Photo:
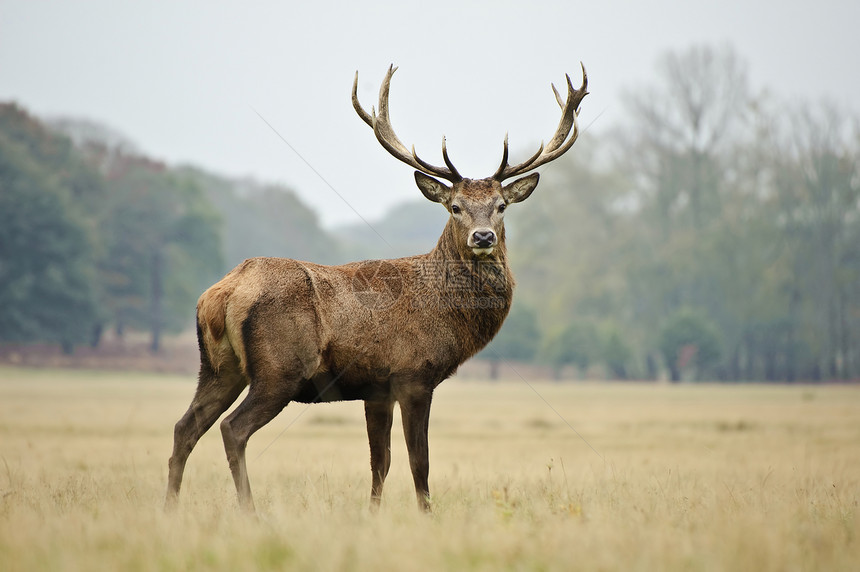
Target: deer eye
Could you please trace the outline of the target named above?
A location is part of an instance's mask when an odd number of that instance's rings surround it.
[[[497,209],[499,213],[503,213],[504,212],[506,208],[506,204],[505,203],[501,203],[497,208]]]
[[[461,211],[459,205],[453,204],[451,206],[451,212],[454,214],[459,214]]]

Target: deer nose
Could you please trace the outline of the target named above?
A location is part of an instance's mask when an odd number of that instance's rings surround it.
[[[473,232],[472,238],[476,248],[490,248],[496,244],[496,234],[490,229],[481,229]]]

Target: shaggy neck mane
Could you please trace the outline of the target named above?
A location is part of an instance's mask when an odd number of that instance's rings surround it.
[[[424,284],[436,284],[436,289],[428,289],[421,293],[424,300],[432,299],[441,312],[445,312],[459,325],[458,334],[464,354],[463,361],[481,350],[497,333],[509,311],[512,299],[514,281],[507,260],[504,231],[500,232],[499,241],[491,256],[476,257],[456,234],[453,219],[449,220],[435,248],[421,258],[420,278]]]

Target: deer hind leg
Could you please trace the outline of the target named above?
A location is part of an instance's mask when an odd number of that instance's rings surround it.
[[[390,399],[382,401],[365,401],[365,413],[368,438],[370,446],[370,461],[372,474],[371,505],[372,510],[378,509],[382,496],[384,482],[389,470],[391,458],[390,453],[390,436],[393,419],[393,411],[394,401]]]
[[[246,446],[250,437],[280,413],[297,395],[304,380],[310,380],[319,367],[321,359],[316,329],[319,320],[313,311],[286,310],[281,304],[272,303],[271,298],[263,298],[251,306],[242,322],[241,331],[245,357],[243,369],[250,380],[248,394],[238,407],[223,420],[220,426],[226,454],[237,492],[240,507],[248,512],[255,511],[246,465]]]
[[[187,459],[200,438],[229,407],[238,398],[248,381],[233,367],[225,367],[217,375],[205,361],[201,366],[198,385],[193,399],[188,409],[181,419],[175,424],[173,453],[168,462],[169,467],[168,484],[164,508],[170,510],[176,505]]]
[[[423,511],[430,512],[430,497],[428,481],[429,467],[429,452],[428,439],[429,417],[432,395],[432,390],[420,389],[416,388],[403,396],[398,396],[410,465],[419,506]]]
[[[240,507],[245,511],[253,513],[255,509],[251,492],[246,463],[246,447],[250,436],[270,421],[284,409],[294,395],[297,385],[279,380],[278,382],[267,384],[251,382],[248,394],[236,409],[222,421],[220,426],[226,454],[237,492]]]

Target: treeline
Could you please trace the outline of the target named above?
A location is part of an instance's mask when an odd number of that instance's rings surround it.
[[[559,368],[571,364],[584,371],[597,365],[607,377],[739,380],[860,380],[860,124],[857,117],[831,103],[786,101],[750,90],[745,64],[731,50],[700,47],[662,57],[652,82],[626,94],[624,123],[600,138],[585,135],[569,155],[556,163],[534,196],[509,217],[509,239],[520,290],[510,320],[496,342],[496,354],[547,361]]]
[[[533,198],[511,209],[507,219],[509,249],[518,283],[513,310],[498,337],[481,356],[497,364],[504,359],[550,364],[560,377],[573,369],[584,375],[618,379],[793,380],[860,379],[860,123],[857,116],[831,103],[786,101],[751,90],[745,63],[732,50],[698,47],[664,55],[651,81],[627,93],[622,123],[597,135],[587,130],[571,152],[552,164]],[[90,123],[66,122],[49,127],[12,104],[0,105],[0,342],[54,341],[69,349],[80,343],[97,344],[104,331],[148,330],[155,350],[163,333],[191,326],[198,294],[243,258],[261,255],[287,256],[325,263],[409,254],[432,249],[444,224],[444,210],[430,203],[397,206],[370,231],[362,224],[330,234],[320,228],[316,216],[287,189],[228,179],[192,167],[170,167],[142,155],[118,136]],[[381,233],[389,244],[409,247],[397,252],[378,238]]]
[[[173,168],[140,154],[121,137],[100,126],[85,122],[63,121],[47,126],[15,104],[0,104],[0,342],[48,342],[61,344],[67,352],[81,344],[98,345],[104,332],[110,327],[120,336],[130,329],[150,332],[152,351],[159,350],[163,334],[192,326],[196,299],[202,291],[243,258],[258,255],[310,257],[323,262],[338,261],[337,243],[318,226],[316,216],[287,189],[222,178],[191,167]]]

